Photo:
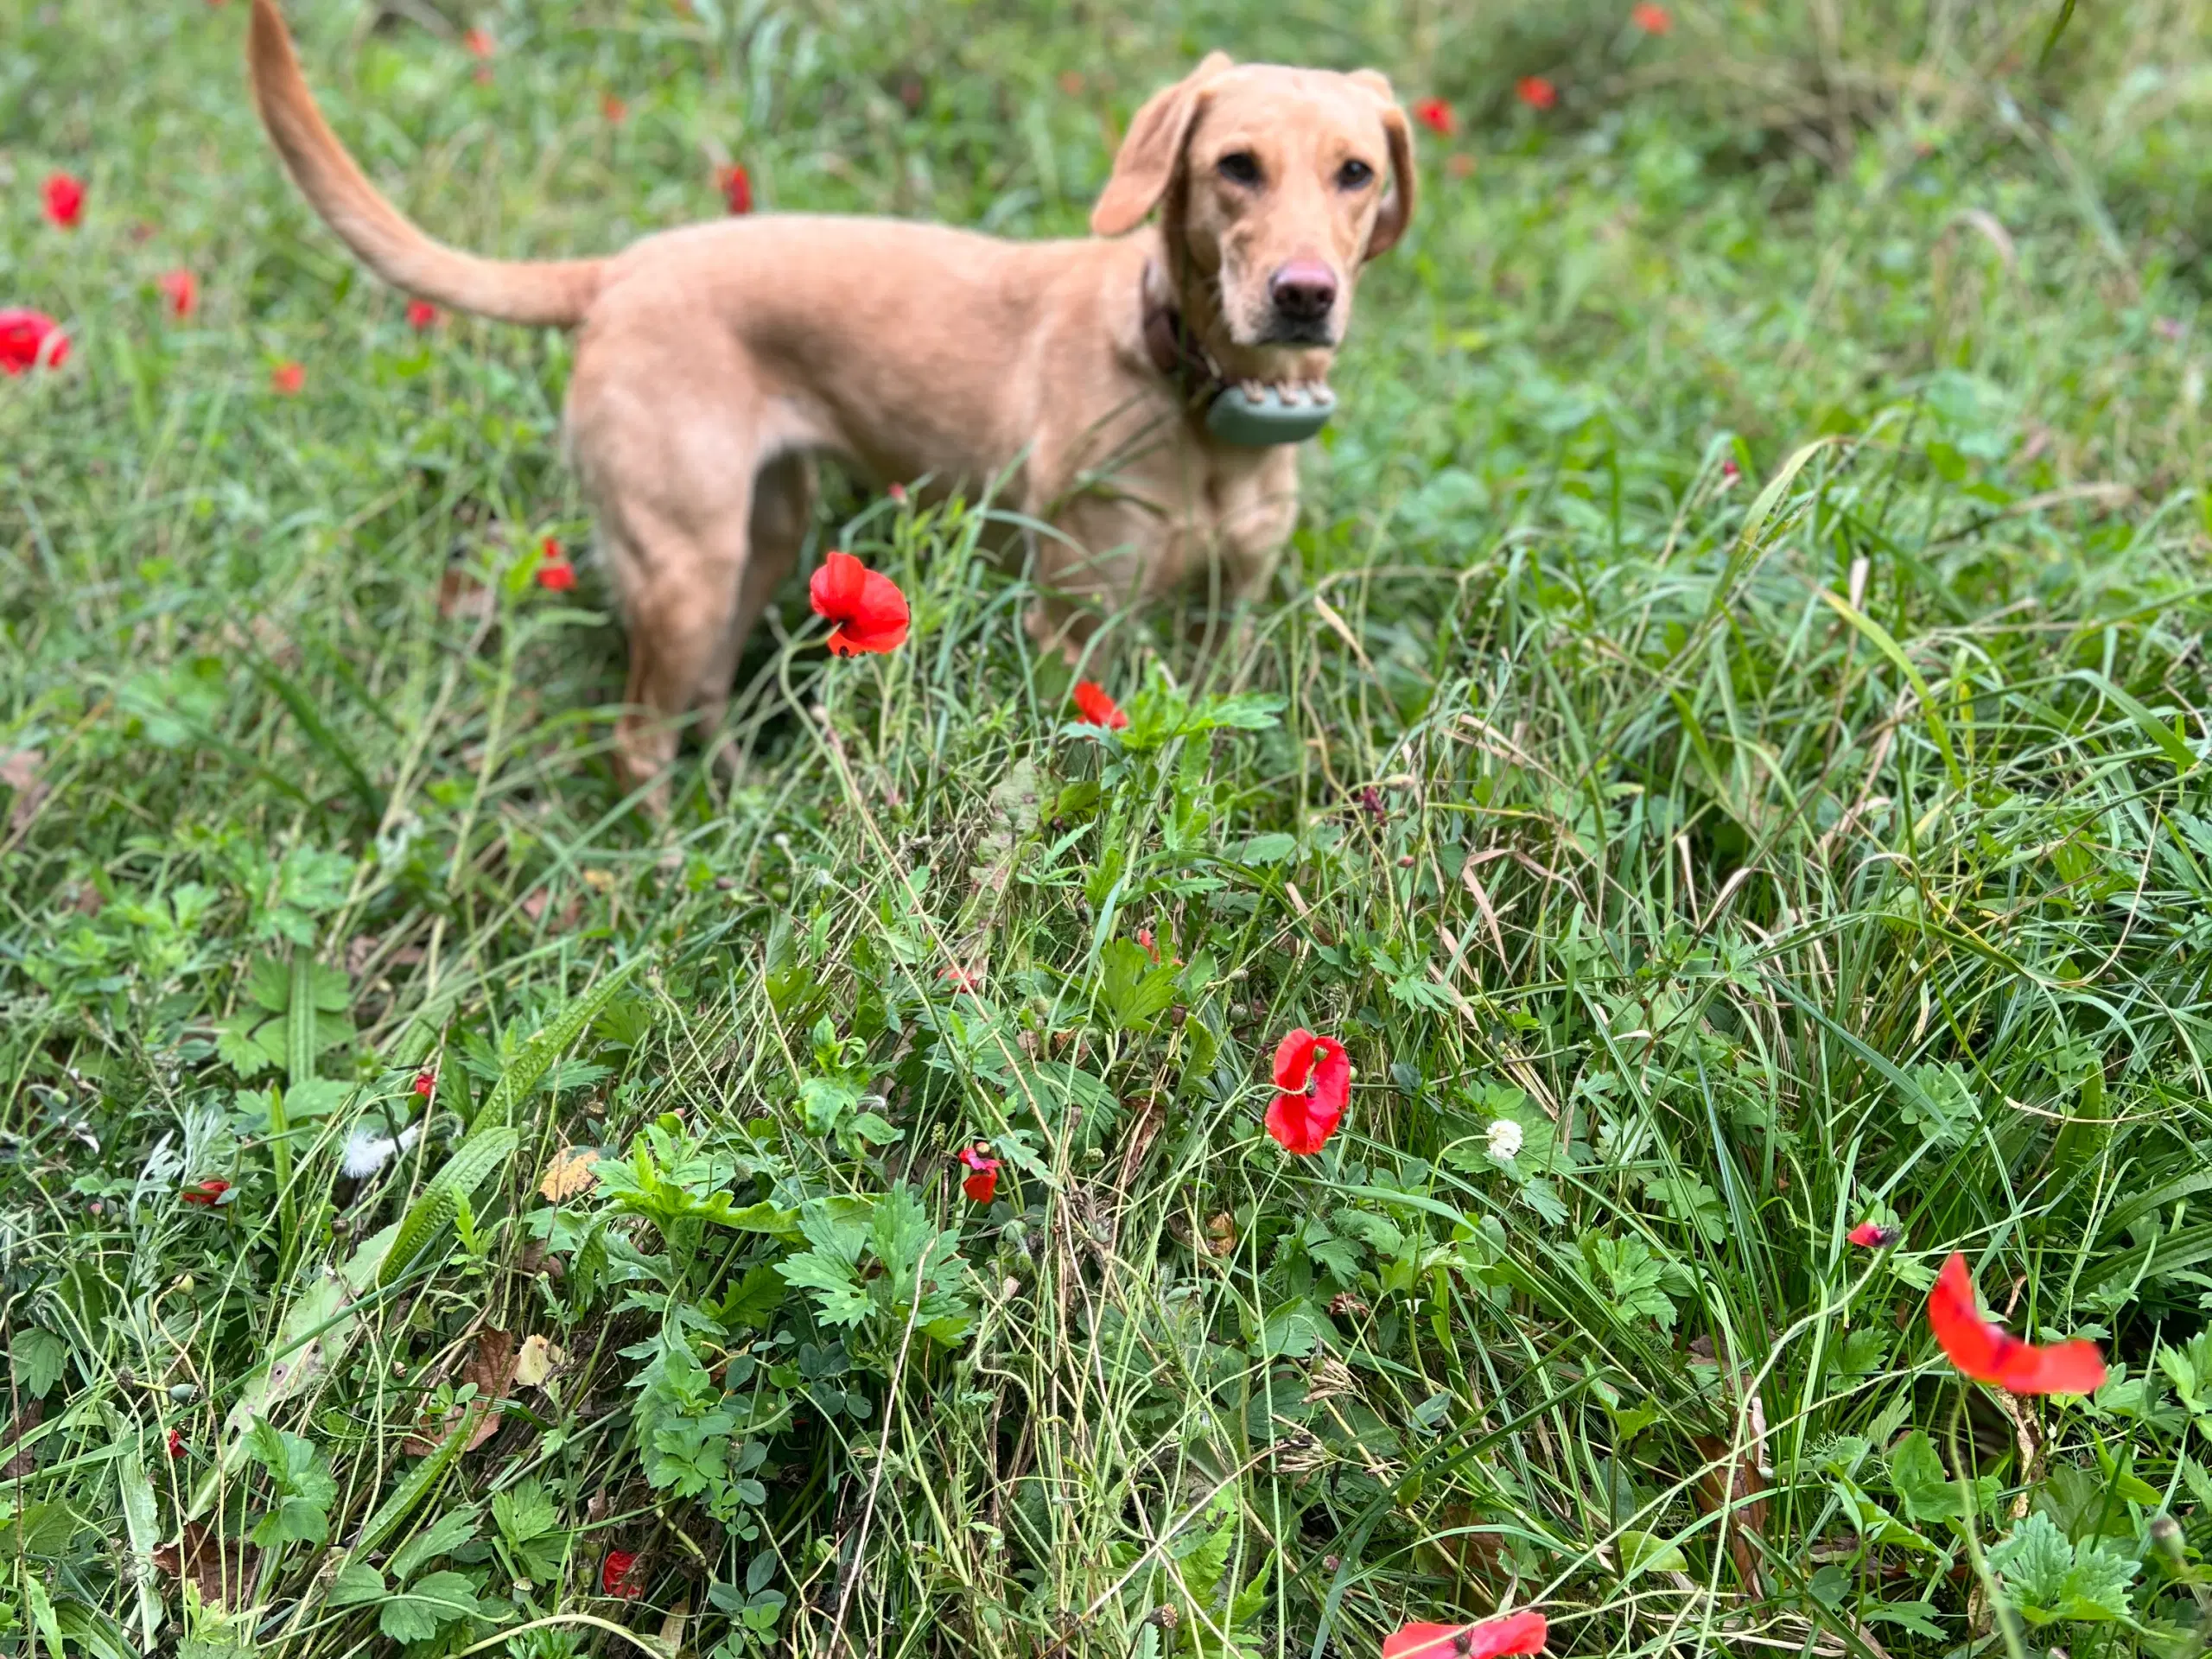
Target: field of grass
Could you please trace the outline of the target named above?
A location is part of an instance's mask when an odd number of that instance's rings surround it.
[[[1678,0],[1662,34],[1608,4],[596,0],[293,4],[308,72],[369,171],[436,233],[501,254],[591,252],[721,207],[717,168],[744,164],[760,207],[917,213],[1023,236],[1076,232],[1135,104],[1207,49],[1389,71],[1405,97],[1448,99],[1458,130],[1422,136],[1421,215],[1367,280],[1294,545],[1235,651],[1201,659],[1165,611],[1113,618],[1120,734],[1073,725],[1067,671],[1028,646],[1024,576],[976,555],[986,505],[927,512],[833,485],[817,533],[900,580],[917,626],[895,655],[834,663],[794,582],[747,655],[723,772],[689,752],[664,823],[618,787],[608,754],[624,658],[556,430],[567,340],[453,318],[417,332],[290,192],[244,99],[239,6],[0,0],[0,304],[54,313],[73,340],[67,363],[0,385],[0,1654],[453,1653],[1369,1658],[1399,1624],[1541,1608],[1554,1655],[2197,1655],[2212,1632],[2212,1179],[2206,252],[2212,241],[2212,3],[2086,3],[2046,53],[2056,5]],[[2023,1399],[1959,1380],[1919,1312],[1953,1249],[2019,1334],[2100,1340],[2113,1375],[2091,1398]],[[1274,1044],[1294,1026],[1341,1037],[1354,1070],[1344,1128],[1302,1160],[1262,1131]],[[1004,1165],[989,1203],[963,1194],[957,1151],[981,1138]],[[55,170],[87,185],[74,230],[39,211]],[[545,537],[575,556],[575,592],[532,580]],[[186,320],[157,284],[179,268],[199,283]]]

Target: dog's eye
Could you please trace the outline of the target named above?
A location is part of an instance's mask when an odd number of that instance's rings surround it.
[[[1339,169],[1337,178],[1338,187],[1347,191],[1363,189],[1373,181],[1375,175],[1373,168],[1363,161],[1353,159],[1345,161]]]
[[[1256,158],[1249,152],[1231,152],[1220,158],[1217,164],[1217,170],[1221,176],[1233,183],[1246,187],[1256,186],[1262,181],[1262,172]]]

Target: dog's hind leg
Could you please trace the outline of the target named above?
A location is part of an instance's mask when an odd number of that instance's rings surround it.
[[[816,493],[812,461],[802,453],[788,452],[771,457],[755,478],[748,527],[748,550],[730,623],[696,692],[701,730],[711,738],[721,725],[736,671],[747,643],[774,593],[795,569],[811,520]],[[726,765],[734,758],[724,747],[713,758]]]

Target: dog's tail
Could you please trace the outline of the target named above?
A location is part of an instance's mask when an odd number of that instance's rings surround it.
[[[366,179],[322,117],[307,86],[275,0],[254,0],[249,45],[251,86],[258,110],[290,175],[321,217],[378,276],[398,289],[454,309],[518,323],[569,327],[580,321],[602,283],[602,261],[505,262],[472,256],[434,240],[391,206]]]

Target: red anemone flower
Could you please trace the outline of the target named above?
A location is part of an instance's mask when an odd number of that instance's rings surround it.
[[[959,1160],[970,1173],[963,1179],[963,1191],[970,1200],[981,1205],[992,1202],[1001,1161],[988,1156],[988,1143],[979,1141],[964,1148],[958,1154]]]
[[[1084,723],[1109,729],[1125,729],[1128,723],[1128,716],[1104,690],[1095,682],[1085,680],[1076,683],[1071,695]]]
[[[67,173],[56,173],[47,178],[43,187],[43,209],[48,219],[58,228],[74,229],[80,220],[86,196],[86,188],[80,180]]]
[[[412,1083],[412,1090],[418,1096],[428,1100],[433,1094],[435,1087],[435,1073],[432,1069],[425,1068],[418,1071]]]
[[[724,196],[728,213],[734,216],[749,214],[753,209],[753,196],[748,172],[742,164],[733,163],[718,169],[717,182]]]
[[[186,1454],[186,1445],[180,1430],[174,1427],[168,1431],[166,1440],[167,1454],[172,1460],[181,1459]]]
[[[1548,111],[1555,106],[1558,99],[1558,90],[1555,85],[1546,77],[1532,75],[1522,78],[1516,83],[1516,92],[1521,102],[1536,111]]]
[[[0,372],[13,377],[38,365],[57,369],[67,359],[70,340],[54,318],[37,310],[0,308]]]
[[[576,584],[576,575],[574,568],[555,537],[548,537],[543,539],[541,548],[541,560],[533,575],[538,585],[552,592],[563,593],[573,590]]]
[[[1954,1252],[1942,1269],[1928,1304],[1929,1323],[1945,1354],[1961,1372],[1974,1379],[1999,1385],[2015,1394],[2091,1394],[2106,1381],[2106,1368],[2096,1344],[2084,1339],[2044,1346],[2022,1341],[1980,1315],[1974,1281],[1962,1255]]]
[[[1902,1236],[1901,1230],[1867,1220],[1859,1224],[1848,1232],[1847,1240],[1852,1245],[1871,1249],[1883,1249],[1897,1243]]]
[[[1662,6],[1646,0],[1632,7],[1630,19],[1635,27],[1647,34],[1656,35],[1667,34],[1671,29],[1673,21],[1670,13]]]
[[[637,1552],[610,1549],[604,1557],[601,1579],[603,1593],[636,1600],[643,1592],[643,1587],[633,1576],[638,1557]]]
[[[219,1178],[213,1178],[187,1185],[181,1190],[180,1196],[183,1202],[211,1208],[218,1205],[223,1196],[230,1188],[230,1183]]]
[[[1418,123],[1440,137],[1451,137],[1456,130],[1457,123],[1456,112],[1448,102],[1440,98],[1431,97],[1417,101],[1413,107],[1412,114]]]
[[[1287,1150],[1300,1156],[1319,1153],[1339,1124],[1348,1100],[1350,1066],[1344,1049],[1338,1041],[1298,1027],[1281,1039],[1273,1059],[1273,1079],[1279,1092],[1266,1114],[1265,1128]]]
[[[1547,1620],[1540,1612],[1524,1611],[1471,1624],[1408,1624],[1384,1641],[1382,1649],[1383,1659],[1497,1659],[1499,1656],[1537,1654],[1543,1649],[1548,1634]]]
[[[410,327],[419,333],[427,331],[435,325],[441,315],[438,308],[429,302],[418,298],[410,300],[405,311],[405,317]]]
[[[270,383],[273,390],[281,395],[294,396],[301,392],[304,386],[305,376],[304,365],[295,360],[288,360],[279,364],[271,371]]]
[[[157,286],[166,300],[171,316],[181,321],[189,319],[196,311],[198,298],[198,285],[195,275],[190,270],[181,268],[164,272],[157,280]]]
[[[835,624],[826,643],[834,654],[847,655],[891,652],[906,640],[911,614],[905,595],[889,577],[870,570],[851,554],[832,550],[809,582],[811,606],[816,613]]]

